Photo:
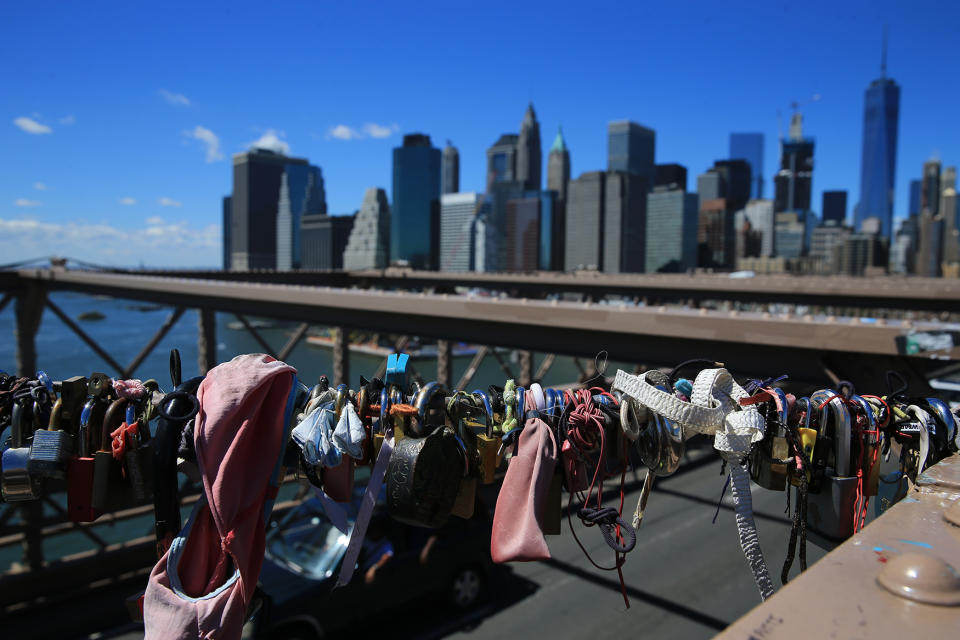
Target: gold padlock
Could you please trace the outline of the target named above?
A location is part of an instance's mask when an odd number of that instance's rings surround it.
[[[474,513],[476,494],[477,478],[472,475],[462,478],[457,496],[450,514],[464,519],[468,519],[472,517]]]
[[[490,484],[494,482],[499,461],[498,451],[501,445],[500,439],[494,436],[491,422],[488,419],[485,432],[477,434],[476,439],[476,444],[480,462],[480,474],[481,482],[485,484]]]

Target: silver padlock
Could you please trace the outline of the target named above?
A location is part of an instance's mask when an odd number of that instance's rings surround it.
[[[60,423],[63,403],[62,399],[58,399],[52,408],[48,429],[41,429],[34,432],[28,459],[28,472],[39,477],[64,478],[66,474],[66,465],[75,452],[75,440],[74,435],[60,428]]]
[[[821,411],[818,439],[832,433],[833,447],[833,466],[828,466],[825,477],[818,493],[810,493],[808,497],[807,528],[825,537],[836,540],[841,540],[853,535],[854,528],[858,478],[850,475],[850,463],[852,423],[850,414],[838,393],[830,390],[820,390],[809,398],[813,407],[824,405]]]
[[[30,426],[33,422],[33,398],[25,397],[14,401],[11,419],[11,447],[2,453],[2,497],[7,502],[25,502],[39,499],[41,492],[40,478],[31,475],[28,469],[29,455],[30,449],[27,443]]]

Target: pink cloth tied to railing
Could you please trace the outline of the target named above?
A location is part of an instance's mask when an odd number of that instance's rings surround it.
[[[190,519],[151,574],[144,599],[145,630],[147,639],[239,638],[263,560],[265,540],[265,516],[275,499],[279,464],[288,435],[286,427],[292,407],[291,394],[295,370],[287,364],[261,354],[239,356],[210,370],[196,392],[201,411],[197,414],[194,442],[204,487],[203,499],[196,505]]]
[[[529,418],[519,436],[517,453],[511,459],[498,498],[494,516],[491,537],[491,558],[497,563],[543,560],[551,557],[543,532],[543,519],[558,456],[557,443],[552,429],[540,418]],[[527,394],[527,409],[534,409],[532,394]]]

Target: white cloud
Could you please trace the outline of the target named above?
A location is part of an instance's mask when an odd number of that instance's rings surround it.
[[[350,140],[362,138],[362,134],[358,131],[344,124],[340,124],[328,130],[328,137],[329,137],[341,140]]]
[[[346,141],[370,138],[378,139],[387,138],[399,130],[399,125],[395,123],[391,125],[381,125],[376,123],[368,122],[363,125],[360,130],[344,124],[339,124],[328,130],[326,137]]]
[[[161,97],[169,104],[177,106],[190,106],[191,102],[185,95],[169,91],[165,89],[159,89],[158,92]]]
[[[145,223],[148,225],[162,225],[165,223],[165,219],[161,217],[157,216],[146,218]]]
[[[265,133],[258,139],[249,144],[250,148],[269,150],[282,155],[290,155],[291,151],[290,145],[286,141],[282,139],[286,135],[281,131],[277,131],[273,129],[267,129]]]
[[[28,208],[41,206],[41,202],[31,200],[23,198],[20,198],[15,201],[15,205],[19,207],[26,207]]]
[[[162,197],[157,201],[161,206],[170,207],[182,207],[182,202],[166,197]]]
[[[48,134],[52,133],[52,128],[37,121],[29,117],[22,116],[13,120],[15,126],[28,133],[37,135],[42,134]]]
[[[117,200],[121,205],[131,206],[136,204],[136,199],[132,197],[124,197]]]
[[[373,138],[385,138],[390,136],[399,130],[399,125],[395,123],[389,126],[381,125],[374,123],[366,123],[363,127],[364,133]]]
[[[40,182],[35,182],[33,186],[35,190],[42,191],[46,191],[48,188],[44,183]]]
[[[184,131],[183,134],[188,137],[198,140],[204,144],[206,148],[206,162],[209,163],[223,159],[223,155],[220,149],[220,138],[210,130],[202,126],[198,125],[192,130]]]
[[[61,118],[57,121],[63,125],[71,125],[75,123],[75,117],[72,115],[68,115]]]
[[[136,266],[142,263],[149,266],[218,266],[221,261],[221,228],[217,225],[190,227],[186,222],[150,226],[145,233],[142,226],[136,225],[129,229],[116,227],[110,224],[51,223],[28,218],[14,219],[0,219],[0,254],[12,261],[39,255],[60,255],[96,263],[123,266]]]

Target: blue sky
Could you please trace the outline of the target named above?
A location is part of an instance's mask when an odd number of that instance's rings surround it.
[[[766,135],[766,176],[771,179],[777,163],[777,111],[788,121],[791,101],[823,96],[804,110],[806,132],[816,138],[815,210],[824,189],[848,189],[850,210],[858,198],[864,88],[879,74],[882,26],[889,23],[889,74],[902,86],[895,215],[905,215],[908,181],[919,176],[923,161],[936,154],[948,165],[960,163],[959,90],[955,72],[960,39],[960,5],[950,2],[754,2],[623,3],[619,6],[556,2],[370,3],[301,2],[297,3],[8,3],[0,24],[0,83],[6,88],[0,106],[0,145],[6,158],[0,176],[0,262],[53,253],[113,264],[219,265],[220,199],[231,190],[231,156],[258,140],[278,146],[323,167],[330,211],[341,214],[358,209],[366,186],[391,187],[391,150],[407,132],[427,132],[439,147],[449,138],[461,151],[461,190],[483,190],[486,148],[502,133],[517,131],[528,101],[535,103],[546,151],[561,123],[572,155],[573,175],[606,167],[606,122],[626,117],[657,130],[657,161],[685,164],[693,190],[696,176],[725,155],[731,131],[763,131]]]

